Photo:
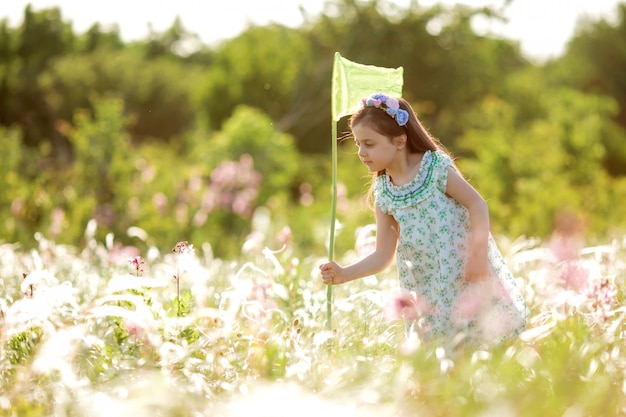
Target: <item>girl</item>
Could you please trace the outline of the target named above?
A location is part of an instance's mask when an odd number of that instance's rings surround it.
[[[387,267],[396,254],[400,286],[404,292],[413,294],[421,312],[419,319],[407,324],[425,340],[440,338],[483,345],[502,341],[518,333],[524,328],[527,310],[524,300],[490,233],[488,208],[482,197],[459,173],[444,146],[423,127],[407,101],[382,94],[375,94],[363,100],[363,107],[351,116],[349,126],[357,146],[359,158],[374,176],[372,188],[375,205],[376,229],[376,249],[356,263],[343,267],[334,262],[323,263],[320,268],[324,283],[340,284],[377,273]]]

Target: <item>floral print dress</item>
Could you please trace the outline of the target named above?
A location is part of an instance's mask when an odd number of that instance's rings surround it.
[[[425,340],[436,338],[463,340],[472,344],[489,345],[501,342],[518,333],[524,328],[528,312],[523,297],[492,236],[489,236],[488,253],[491,273],[489,279],[480,283],[469,283],[464,280],[464,274],[470,229],[469,214],[466,208],[453,199],[446,195],[447,173],[453,162],[447,154],[440,150],[425,152],[418,173],[409,183],[395,187],[387,173],[375,178],[374,193],[376,204],[384,213],[391,214],[399,224],[399,241],[396,255],[400,286],[403,290],[415,293],[422,312],[421,318],[410,325]]]

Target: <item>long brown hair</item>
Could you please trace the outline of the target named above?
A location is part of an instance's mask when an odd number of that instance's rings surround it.
[[[364,123],[371,128],[380,134],[390,139],[406,133],[407,139],[407,148],[410,153],[422,153],[428,150],[433,151],[441,150],[452,157],[451,153],[446,149],[444,145],[423,126],[409,102],[402,98],[397,98],[400,108],[408,112],[409,116],[407,123],[403,126],[399,126],[395,118],[386,113],[384,109],[379,108],[372,106],[363,106],[350,117],[348,125],[351,132],[355,125]],[[368,198],[368,204],[373,208],[373,192],[374,178],[384,174],[385,170],[381,170],[373,175]]]

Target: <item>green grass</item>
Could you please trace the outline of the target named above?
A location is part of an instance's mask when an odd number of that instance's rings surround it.
[[[293,249],[249,251],[234,260],[213,259],[200,250],[185,254],[150,251],[142,256],[145,270],[138,277],[121,253],[90,239],[83,248],[63,246],[41,239],[38,251],[23,251],[16,245],[0,245],[0,310],[0,415],[13,416],[251,416],[500,416],[617,416],[626,413],[626,349],[623,344],[625,310],[623,304],[626,241],[585,249],[572,261],[590,271],[589,282],[606,281],[615,291],[611,300],[563,284],[565,261],[557,262],[541,242],[520,239],[504,248],[509,265],[520,280],[531,311],[527,329],[520,337],[486,351],[463,348],[449,351],[436,344],[424,344],[405,338],[403,322],[387,318],[385,307],[398,286],[393,268],[382,274],[334,288],[332,331],[326,329],[326,291],[316,271],[321,257],[297,257]],[[180,277],[180,312],[173,275]]]

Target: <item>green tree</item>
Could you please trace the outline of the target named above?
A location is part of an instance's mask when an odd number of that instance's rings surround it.
[[[148,40],[144,43],[143,48],[148,59],[160,57],[172,57],[178,59],[194,52],[199,48],[201,43],[198,35],[187,30],[184,26],[180,18],[176,17],[171,27],[162,33],[156,32],[151,28]]]
[[[261,109],[277,122],[277,126],[293,135],[300,150],[307,153],[328,151],[330,132],[330,82],[334,52],[338,51],[348,58],[361,63],[392,67],[401,66],[405,67],[405,96],[414,103],[429,126],[440,135],[452,141],[464,130],[457,117],[468,107],[480,102],[485,95],[499,91],[504,75],[529,64],[524,61],[518,46],[513,42],[477,35],[471,27],[472,19],[480,15],[499,18],[493,10],[459,7],[447,10],[440,7],[425,9],[413,5],[405,10],[383,0],[360,2],[352,0],[338,0],[328,4],[325,15],[307,19],[302,29],[296,30],[280,26],[252,27],[236,38],[223,44],[215,53],[202,90],[201,109],[207,115],[208,125],[219,128],[238,104],[246,104]],[[339,124],[340,131],[345,129],[345,120]]]
[[[125,46],[120,36],[119,28],[115,27],[111,30],[107,31],[103,30],[99,23],[94,23],[83,35],[79,37],[77,42],[79,45],[78,49],[83,53],[92,53],[97,50],[102,48],[116,50],[122,50]]]
[[[265,204],[270,197],[283,198],[289,195],[291,189],[294,185],[293,180],[298,168],[299,157],[293,139],[290,135],[275,129],[273,122],[269,117],[258,110],[247,106],[241,106],[236,108],[232,116],[225,122],[221,131],[216,134],[211,145],[211,152],[217,157],[236,161],[241,155],[248,154],[253,157],[255,169],[259,171],[263,177],[263,181],[258,199],[258,204]]]
[[[545,237],[551,232],[555,216],[563,209],[576,212],[585,217],[593,233],[605,233],[613,227],[626,226],[614,210],[616,204],[625,204],[624,197],[615,196],[614,186],[623,191],[623,183],[611,179],[603,165],[606,150],[600,138],[621,134],[607,121],[616,111],[616,104],[611,98],[590,95],[567,89],[554,89],[541,97],[543,116],[520,124],[515,107],[495,97],[486,99],[476,113],[481,115],[479,127],[468,130],[461,140],[465,149],[471,150],[476,158],[461,159],[459,166],[488,201],[495,231],[511,236],[526,235]]]
[[[549,66],[553,81],[588,93],[606,95],[614,98],[619,106],[617,112],[612,115],[613,120],[626,130],[626,61],[626,3],[622,3],[616,6],[615,22],[606,19],[588,20],[580,24],[575,35],[568,45],[564,56]],[[626,176],[626,149],[623,145],[623,137],[617,138],[613,136],[601,139],[607,150],[605,157],[605,164],[610,173],[614,176]]]
[[[223,122],[228,119],[238,105],[246,105],[260,109],[274,120],[278,128],[287,131],[295,124],[311,116],[307,103],[300,100],[301,92],[308,82],[304,68],[314,65],[314,58],[301,31],[278,25],[264,27],[252,27],[239,36],[223,45],[215,52],[212,64],[206,74],[205,81],[201,87],[200,109],[205,114],[210,126],[220,129]]]
[[[17,130],[7,130],[0,127],[0,147],[3,151],[0,154],[0,189],[2,189],[2,193],[0,193],[0,206],[6,208],[4,215],[0,222],[0,235],[2,235],[4,240],[11,242],[21,237],[18,233],[19,225],[19,220],[29,218],[28,208],[26,205],[27,195],[30,187],[21,174],[20,166],[24,163],[21,157],[21,142]]]
[[[135,170],[130,138],[125,129],[128,122],[123,111],[123,103],[119,100],[110,99],[96,101],[93,115],[86,111],[79,112],[76,116],[76,127],[68,134],[74,148],[75,157],[67,186],[64,192],[65,199],[61,202],[69,213],[74,238],[78,237],[90,219],[97,219],[99,227],[106,231],[111,231],[121,234],[131,225],[126,215],[128,202],[132,196],[131,184]]]
[[[44,90],[40,83],[39,77],[51,64],[55,58],[71,52],[74,44],[74,36],[70,25],[62,21],[60,9],[56,8],[33,12],[30,6],[27,6],[24,13],[24,21],[18,33],[15,45],[14,59],[10,61],[9,75],[16,78],[6,84],[10,87],[1,100],[12,103],[8,106],[9,111],[6,122],[9,125],[16,124],[21,126],[25,144],[33,146],[47,141],[51,143],[55,152],[61,152],[67,150],[67,142],[55,129],[56,116],[46,101]]]
[[[498,91],[505,75],[526,65],[517,45],[513,42],[479,35],[473,30],[471,23],[477,17],[496,19],[500,18],[496,12],[488,8],[474,8],[466,6],[421,8],[414,4],[405,10],[387,1],[377,0],[362,2],[344,0],[336,3],[341,19],[325,17],[313,31],[322,44],[339,49],[344,55],[360,62],[392,67],[404,66],[405,92],[406,97],[416,103],[421,112],[435,121],[440,118],[445,119],[442,125],[448,124],[454,117],[447,115],[474,103],[486,94]]]
[[[156,58],[146,61],[139,50],[128,48],[122,51],[99,49],[92,53],[83,55],[69,55],[58,60],[42,80],[46,87],[46,99],[58,118],[72,122],[75,109],[93,109],[94,103],[92,97],[114,97],[124,100],[124,113],[132,119],[127,129],[135,142],[139,143],[156,139],[167,142],[174,142],[195,125],[193,97],[196,81],[200,78],[201,70],[193,65],[185,66],[182,62],[165,58]]]

